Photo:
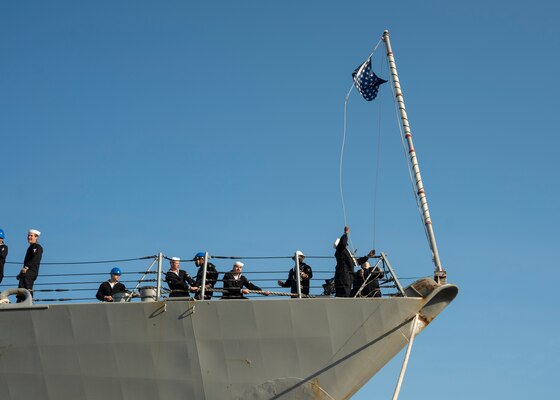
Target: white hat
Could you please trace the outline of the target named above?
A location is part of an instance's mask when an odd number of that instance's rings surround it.
[[[337,238],[334,243],[333,245],[333,249],[334,248],[336,249],[340,241],[340,240],[341,239]]]
[[[37,230],[33,229],[29,229],[28,234],[33,234],[37,236],[40,236],[41,232]]]
[[[180,261],[180,258],[176,257],[172,257],[171,260],[172,261]]]
[[[233,264],[235,266],[242,267],[245,265],[241,262],[238,261]]]
[[[297,257],[298,256],[305,257],[304,253],[302,251],[298,250],[296,252]]]

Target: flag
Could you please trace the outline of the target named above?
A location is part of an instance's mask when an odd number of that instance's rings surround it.
[[[376,76],[373,72],[371,68],[371,56],[369,59],[355,70],[352,75],[357,88],[360,93],[366,101],[371,101],[376,98],[380,84],[388,82]]]

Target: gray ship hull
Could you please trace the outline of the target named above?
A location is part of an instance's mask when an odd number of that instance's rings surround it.
[[[0,305],[0,398],[6,400],[47,399],[51,400],[84,399],[124,400],[225,399],[348,399],[407,344],[414,315],[420,314],[419,332],[457,295],[457,286],[445,285],[436,288],[424,297],[404,297],[353,299],[342,298],[187,301],[75,304],[24,307],[13,305]]]

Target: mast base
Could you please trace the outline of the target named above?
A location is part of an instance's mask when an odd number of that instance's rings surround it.
[[[445,270],[440,270],[442,271],[435,271],[434,274],[434,279],[438,284],[443,285],[447,284],[447,274]]]

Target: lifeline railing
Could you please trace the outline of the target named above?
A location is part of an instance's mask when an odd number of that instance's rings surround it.
[[[129,259],[85,262],[45,263],[41,264],[41,272],[34,285],[33,293],[33,301],[50,303],[65,302],[87,302],[96,301],[95,294],[100,284],[109,277],[108,272],[117,262],[122,269],[121,282],[132,292],[144,292],[147,287],[155,292],[150,298],[156,300],[164,299],[174,292],[166,288],[164,260],[171,260],[161,252],[155,255]],[[205,252],[201,281],[205,281],[209,261],[215,262],[220,278],[214,287],[208,288],[202,285],[198,294],[201,299],[210,293],[216,300],[223,291],[223,275],[231,269],[227,262],[244,261],[247,267],[243,273],[253,283],[263,290],[249,290],[247,297],[253,298],[263,294],[275,297],[306,298],[334,296],[334,272],[336,261],[333,256],[306,256],[305,261],[313,268],[313,276],[310,281],[310,291],[308,296],[302,293],[301,279],[297,279],[296,285],[297,291],[292,294],[290,288],[279,288],[278,280],[286,280],[290,269],[296,267],[296,278],[301,278],[299,259],[296,254],[288,256],[227,256],[211,255]],[[384,277],[378,281],[383,296],[404,296],[404,290],[385,254],[382,253],[370,260],[382,269]],[[18,286],[14,276],[7,275],[0,285],[0,292]],[[196,266],[188,265],[194,261],[183,259],[181,269],[185,270],[195,279],[197,273]],[[80,272],[81,266],[90,264],[103,265],[103,272],[98,269],[93,272]],[[127,297],[126,301],[146,300],[141,296],[136,297]],[[56,294],[65,293],[67,297],[52,296]],[[402,280],[413,280],[419,277],[411,277]],[[150,264],[145,267],[146,260]],[[258,262],[259,268],[254,267]],[[76,296],[79,292],[83,296]]]

